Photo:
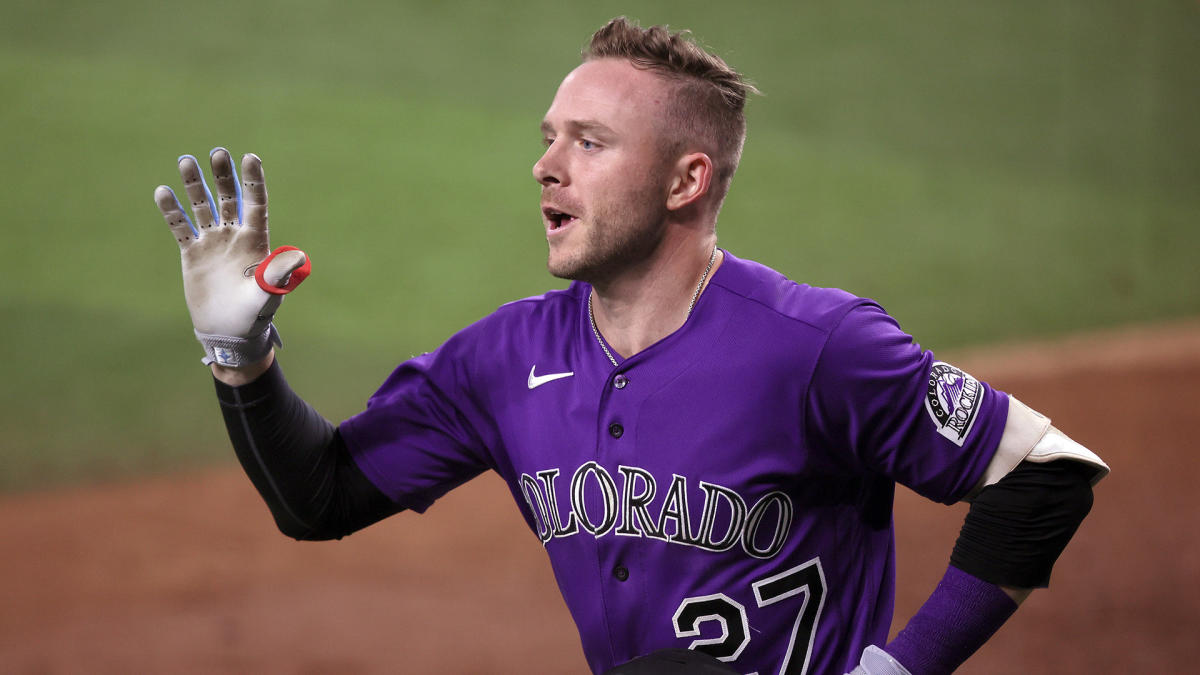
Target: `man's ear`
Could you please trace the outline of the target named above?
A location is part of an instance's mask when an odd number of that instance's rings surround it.
[[[714,167],[711,158],[705,153],[697,152],[681,156],[675,165],[673,177],[666,204],[668,210],[678,210],[695,203],[709,192],[714,172]]]

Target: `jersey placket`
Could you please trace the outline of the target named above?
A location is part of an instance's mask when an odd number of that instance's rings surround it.
[[[673,546],[656,533],[658,522],[645,522],[644,515],[654,520],[661,509],[673,475],[682,469],[670,457],[671,447],[645,447],[639,441],[642,413],[651,397],[667,396],[680,374],[695,366],[698,357],[711,348],[710,340],[723,332],[729,320],[718,312],[705,311],[704,297],[684,328],[637,354],[612,367],[599,392],[595,433],[596,471],[584,481],[584,501],[588,515],[579,514],[595,536],[596,569],[602,609],[613,657],[618,664],[640,655],[649,642],[660,646],[675,636],[670,616],[680,598],[659,598],[658,591],[674,575],[672,569],[662,569],[660,556],[649,549],[658,546]],[[600,514],[612,514],[612,522],[601,522]],[[611,367],[606,357],[600,354],[605,364]],[[681,639],[679,647],[689,643]]]
[[[638,466],[637,412],[647,392],[638,386],[639,356],[626,360],[609,375],[600,394],[597,436],[597,462],[608,470],[613,480],[615,503],[611,503],[614,520],[596,541],[596,551],[603,605],[614,658],[621,662],[637,656],[636,640],[640,632],[628,617],[638,616],[638,608],[646,602],[644,586],[646,579],[635,553],[639,538],[621,535],[620,530],[627,529],[630,476],[622,471],[627,467]],[[589,508],[598,499],[588,501]]]

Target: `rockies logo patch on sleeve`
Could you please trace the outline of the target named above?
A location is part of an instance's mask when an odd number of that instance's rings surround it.
[[[928,379],[928,388],[925,400],[925,407],[940,434],[961,447],[975,422],[985,391],[979,381],[963,371],[947,363],[938,361],[933,363]]]

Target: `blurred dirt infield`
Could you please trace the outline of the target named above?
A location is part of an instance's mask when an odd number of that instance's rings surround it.
[[[450,495],[421,517],[403,514],[337,543],[295,543],[278,534],[260,500],[237,469],[224,469],[137,483],[0,498],[0,672],[443,673],[585,672],[575,632],[537,539],[525,528],[504,486],[490,473]],[[941,355],[1053,417],[1057,425],[1108,460],[1114,473],[1097,488],[1094,511],[1058,563],[1050,591],[1037,592],[989,644],[960,671],[964,673],[1182,673],[1200,663],[1200,541],[1192,428],[1200,416],[1200,321],[1017,347]],[[940,579],[965,509],[930,504],[901,489],[896,508],[900,587],[896,630]]]

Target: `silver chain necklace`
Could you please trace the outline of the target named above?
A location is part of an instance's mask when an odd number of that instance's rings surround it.
[[[592,295],[589,291],[588,300],[588,310],[591,328],[599,345],[607,357],[614,367],[619,365],[600,335],[594,314],[592,300]],[[692,312],[705,283],[710,273],[715,262],[717,249],[714,245],[714,247],[707,265],[692,297],[685,318],[685,322]]]

